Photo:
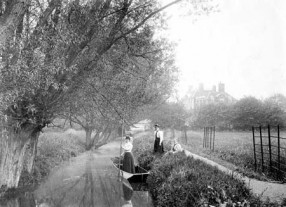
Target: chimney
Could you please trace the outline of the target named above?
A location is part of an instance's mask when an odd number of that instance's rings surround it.
[[[219,83],[218,86],[218,92],[225,92],[225,85],[223,83]]]
[[[212,90],[214,92],[216,92],[216,86],[214,84]]]

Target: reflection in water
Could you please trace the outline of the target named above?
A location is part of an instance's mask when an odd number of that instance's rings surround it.
[[[107,206],[118,206],[120,202],[122,191],[121,186],[117,178],[117,172],[109,165],[107,165],[109,160],[101,159],[95,159],[92,154],[86,154],[86,156],[79,159],[74,163],[50,177],[50,179],[37,190],[36,195],[37,198],[41,199],[41,204],[45,203],[52,207],[57,206],[64,206],[93,207],[98,206],[102,207]]]
[[[79,199],[78,206],[86,206],[91,207],[98,206],[96,203],[96,195],[97,197],[96,189],[94,184],[94,180],[90,164],[86,164],[86,172],[81,177],[77,177],[76,176],[77,180],[73,179],[65,179],[66,186],[62,188],[55,188],[52,198],[47,193],[44,197],[38,198],[40,200],[37,200],[32,192],[23,194],[16,198],[0,201],[0,207],[46,207],[65,206],[65,199],[71,200],[69,197],[75,195],[73,192],[75,187],[76,189],[80,183],[80,182],[84,183],[82,192],[77,192],[77,197],[81,199]],[[124,179],[123,181],[118,181],[118,185],[122,184],[122,192],[123,196],[121,196],[122,202],[117,202],[122,204],[122,207],[133,207],[132,202],[133,190],[131,186]],[[68,180],[71,183],[67,183]],[[71,195],[66,195],[69,193]]]
[[[98,154],[86,153],[74,159],[51,173],[45,182],[40,185],[37,190],[31,193],[26,193],[10,200],[0,201],[0,207],[98,207],[103,207],[107,206],[118,207],[134,207],[151,206],[149,196],[146,197],[134,192],[128,182],[127,180],[119,181],[118,176],[118,172],[111,164],[110,157],[104,156],[105,153],[101,152]]]
[[[124,201],[124,205],[123,203],[122,207],[131,207],[133,206],[132,203],[131,199],[133,195],[133,190],[130,185],[128,185],[124,182],[122,182],[123,195]]]

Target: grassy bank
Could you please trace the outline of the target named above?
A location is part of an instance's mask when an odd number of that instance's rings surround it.
[[[46,177],[53,168],[57,166],[64,161],[65,161],[72,157],[76,156],[85,151],[84,145],[85,137],[85,133],[82,131],[78,131],[71,129],[69,129],[65,131],[57,130],[58,131],[51,130],[47,130],[40,135],[38,142],[37,155],[35,159],[35,163],[33,172],[34,173],[30,174],[24,169],[23,173],[20,179],[19,185],[19,189],[33,188]]]
[[[220,171],[216,168],[208,165],[199,160],[195,160],[191,157],[187,157],[184,153],[180,153],[173,155],[162,156],[153,154],[153,140],[152,133],[145,133],[137,136],[140,138],[134,140],[134,154],[135,154],[140,166],[150,170],[150,174],[147,180],[148,185],[148,189],[154,200],[154,205],[158,207],[169,206],[176,206],[180,207],[187,206],[221,206],[281,206],[277,203],[263,202],[257,197],[253,195],[243,182],[232,177]],[[166,148],[169,148],[168,143]]]
[[[175,133],[170,130],[164,130],[165,144],[168,144],[174,137],[178,138],[180,143],[183,147],[191,152],[207,158],[216,162],[232,170],[238,171],[238,172],[249,177],[264,181],[273,182],[277,182],[276,173],[267,173],[259,171],[255,171],[254,166],[253,143],[252,132],[216,132],[215,137],[214,150],[210,150],[209,148],[203,148],[203,131],[187,131],[187,138],[185,137],[185,133],[179,131],[175,131]],[[152,132],[148,132],[148,136],[145,132],[145,137],[150,138],[150,142],[148,148],[153,148],[153,137]],[[281,146],[286,148],[286,140],[281,141]],[[277,180],[280,182],[285,182],[286,178],[284,176],[284,180],[280,178]],[[281,151],[281,155],[285,157],[286,149],[285,151]],[[282,137],[286,137],[285,132],[280,134]]]

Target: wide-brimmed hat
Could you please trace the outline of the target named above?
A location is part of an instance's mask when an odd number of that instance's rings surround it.
[[[160,125],[159,124],[155,124],[154,127],[160,127]]]

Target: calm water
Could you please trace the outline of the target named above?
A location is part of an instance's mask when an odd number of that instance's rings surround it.
[[[61,166],[55,169],[43,183],[33,192],[29,192],[23,193],[16,198],[10,199],[11,200],[0,201],[0,207],[82,207],[111,207],[136,206],[141,207],[148,206],[152,206],[152,201],[150,195],[146,192],[133,191],[128,181],[119,179],[117,170],[111,164],[110,158],[118,154],[119,147],[119,142],[113,142],[96,150],[95,152],[88,152],[65,163]]]

